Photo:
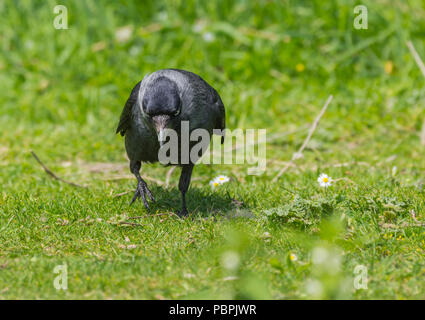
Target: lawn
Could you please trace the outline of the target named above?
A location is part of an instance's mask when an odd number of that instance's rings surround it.
[[[218,1],[60,1],[68,10],[68,29],[54,29],[56,1],[1,0],[0,4],[0,299],[423,299],[425,295],[425,142],[423,125],[425,117],[425,80],[405,42],[410,41],[425,61],[425,3],[420,0],[361,1],[368,8],[368,30],[353,28],[355,1],[244,1],[240,0]],[[121,111],[134,85],[147,73],[163,68],[179,68],[196,72],[216,88],[226,107],[226,126],[231,129],[267,129],[267,167],[263,175],[248,175],[249,165],[196,165],[187,198],[190,215],[182,220],[174,214],[180,208],[179,169],[172,172],[158,163],[142,165],[142,172],[157,200],[148,214],[141,201],[129,206],[136,181],[129,171],[122,137],[114,134]],[[310,127],[330,94],[332,99],[300,158],[290,162],[307,137]],[[56,176],[83,187],[78,187],[51,178],[31,154],[32,150]],[[208,182],[218,175],[230,176],[230,181],[213,189]],[[321,187],[317,180],[321,173],[327,173],[334,181],[330,187]],[[65,268],[67,272],[67,289],[54,288]],[[289,167],[278,179],[274,179],[280,170]]]

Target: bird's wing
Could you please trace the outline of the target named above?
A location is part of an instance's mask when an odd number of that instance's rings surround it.
[[[126,131],[127,131],[131,123],[132,113],[133,107],[136,103],[138,98],[140,88],[143,83],[148,76],[150,74],[146,74],[142,81],[138,82],[134,88],[133,88],[129,98],[128,98],[121,114],[119,124],[116,131],[116,134],[120,133],[122,137],[123,136],[124,136]]]
[[[132,113],[132,109],[137,100],[141,82],[138,82],[134,88],[133,89],[128,99],[127,100],[122,112],[120,118],[119,124],[117,128],[116,133],[120,133],[122,137],[123,135],[124,137],[125,133],[129,127],[131,122]]]
[[[223,103],[219,95],[216,91],[216,90],[211,87],[213,91],[214,99],[215,100],[214,105],[216,109],[217,114],[218,114],[215,126],[215,129],[220,129],[222,133],[221,138],[221,144],[225,143],[224,142],[225,134],[225,108]]]
[[[220,111],[220,118],[221,118],[219,122],[219,129],[223,130],[222,131],[222,135],[221,142],[222,145],[224,143],[225,133],[225,108],[221,100],[222,99],[219,99],[220,103],[219,105]]]

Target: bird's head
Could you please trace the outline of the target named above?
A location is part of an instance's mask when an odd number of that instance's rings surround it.
[[[177,85],[171,80],[165,77],[159,77],[146,88],[142,103],[142,111],[152,124],[156,131],[161,145],[164,143],[164,131],[166,128],[170,128],[170,124],[180,115],[182,105]]]

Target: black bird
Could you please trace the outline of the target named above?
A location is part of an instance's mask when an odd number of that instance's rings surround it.
[[[130,160],[130,170],[138,180],[136,191],[132,199],[131,204],[138,198],[142,199],[145,207],[149,211],[148,197],[151,201],[155,201],[151,191],[139,173],[142,162],[157,163],[160,147],[164,144],[163,137],[164,129],[172,129],[176,131],[180,142],[182,121],[189,121],[189,132],[198,129],[206,129],[209,134],[208,145],[214,129],[222,130],[221,144],[224,140],[225,118],[225,109],[219,94],[204,80],[199,76],[191,72],[175,69],[163,69],[147,75],[134,87],[123,109],[116,132],[125,137],[125,145],[127,154]],[[178,215],[182,216],[187,215],[185,196],[190,183],[193,168],[196,162],[187,155],[182,155],[190,161],[181,161],[181,152],[185,152],[179,146],[179,162],[174,164],[182,167],[179,183],[179,187],[182,197],[182,208]],[[190,151],[193,146],[193,142],[189,146]],[[206,150],[202,148],[201,153]]]

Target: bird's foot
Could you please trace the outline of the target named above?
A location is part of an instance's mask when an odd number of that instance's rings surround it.
[[[145,184],[145,191],[149,198],[152,202],[156,202],[156,201],[152,193],[148,187],[146,183]]]
[[[180,217],[184,217],[188,215],[188,212],[186,208],[182,208],[182,210],[178,211],[177,210],[177,215]]]
[[[153,196],[146,183],[142,181],[139,181],[134,195],[131,201],[130,205],[134,203],[138,198],[141,198],[145,207],[148,210],[146,211],[150,211],[149,205],[147,201],[146,196],[147,195],[149,199],[153,202],[155,202],[155,200]]]

